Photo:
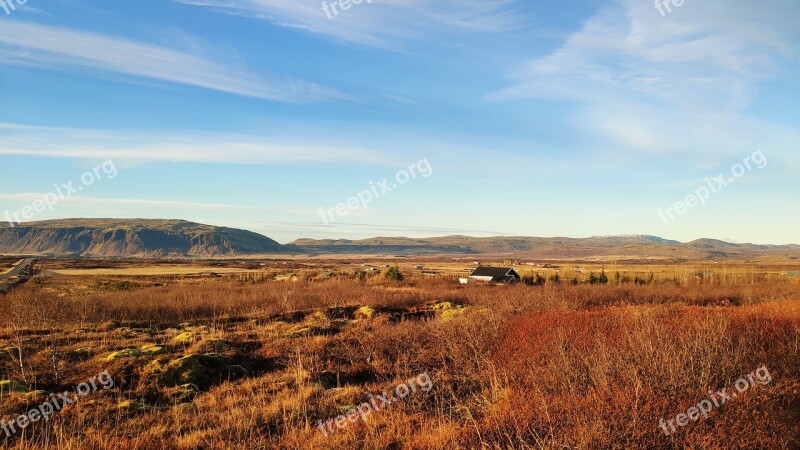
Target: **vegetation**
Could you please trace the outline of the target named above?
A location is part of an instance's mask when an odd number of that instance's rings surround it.
[[[0,402],[0,419],[11,420],[44,400],[35,391],[62,392],[107,369],[116,381],[114,389],[98,391],[1,442],[10,448],[182,448],[365,448],[797,448],[800,444],[800,285],[745,277],[738,284],[674,283],[671,276],[654,276],[644,284],[613,279],[592,285],[588,277],[575,284],[541,273],[539,286],[461,286],[445,279],[404,274],[395,266],[398,277],[371,277],[360,282],[353,275],[293,283],[226,278],[202,279],[119,279],[114,284],[98,283],[92,277],[57,277],[19,286],[4,297],[0,315],[0,379],[6,381]],[[659,418],[670,418],[764,364],[774,379],[713,411],[710,416],[666,437],[657,426]],[[316,426],[424,371],[435,384],[429,392],[417,392],[327,437]]]
[[[397,281],[403,281],[404,277],[404,276],[397,265],[395,265],[395,266],[388,269],[385,275],[386,280]]]

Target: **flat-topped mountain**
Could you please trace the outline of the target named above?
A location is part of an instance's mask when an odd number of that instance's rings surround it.
[[[6,225],[0,227],[0,253],[13,254],[43,254],[114,257],[122,256],[129,257],[197,257],[276,253],[286,252],[285,247],[265,236],[245,230],[207,225],[180,220],[118,219],[65,219],[23,223],[13,227]]]

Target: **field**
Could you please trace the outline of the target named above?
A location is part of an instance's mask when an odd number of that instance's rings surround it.
[[[511,286],[460,285],[457,281],[475,267],[472,260],[375,259],[361,261],[340,259],[182,262],[62,260],[39,261],[36,276],[0,298],[0,415],[5,424],[0,433],[3,448],[139,449],[314,448],[348,449],[531,448],[557,449],[654,448],[800,448],[800,283],[785,274],[799,269],[795,260],[705,263],[552,261],[515,265],[527,282]],[[75,400],[23,429],[13,422],[20,417],[68,390]],[[405,279],[394,281],[383,276],[396,264]],[[717,391],[737,394],[725,402]]]

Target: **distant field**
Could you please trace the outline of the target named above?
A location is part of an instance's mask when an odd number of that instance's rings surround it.
[[[213,272],[219,274],[227,274],[253,272],[252,270],[231,268],[205,267],[158,266],[146,266],[144,267],[120,268],[88,269],[64,269],[54,270],[50,272],[60,275],[75,276],[148,276],[171,275],[181,275],[200,274],[206,272]]]

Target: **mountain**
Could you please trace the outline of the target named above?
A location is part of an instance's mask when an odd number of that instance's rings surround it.
[[[658,258],[705,259],[744,258],[762,255],[800,255],[800,246],[794,245],[777,246],[773,245],[737,244],[711,239],[701,239],[687,243],[646,235],[624,235],[620,236],[599,236],[587,238],[572,238],[556,237],[550,238],[528,237],[486,237],[452,236],[414,239],[408,238],[381,237],[359,240],[322,240],[302,239],[292,242],[289,246],[308,253],[317,254],[363,254],[418,255],[451,254],[507,256],[549,258],[581,258],[603,256],[634,258]]]
[[[15,227],[5,226],[0,227],[0,253],[11,254],[41,254],[116,257],[200,257],[276,253],[287,253],[287,249],[275,241],[259,234],[244,230],[206,225],[180,220],[110,219],[65,219],[58,220],[22,223]]]
[[[273,254],[328,255],[386,255],[409,256],[464,255],[524,258],[578,258],[607,257],[631,259],[655,258],[662,259],[730,259],[770,255],[800,257],[800,245],[780,246],[730,243],[713,239],[701,239],[685,243],[648,235],[598,236],[588,238],[492,237],[449,236],[427,238],[381,237],[358,240],[325,240],[299,239],[287,245],[282,245],[267,237],[250,231],[201,224],[179,220],[107,219],[66,219],[23,223],[17,226],[0,225],[0,254],[47,254],[61,256],[125,257],[216,257]]]

